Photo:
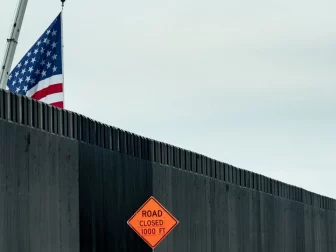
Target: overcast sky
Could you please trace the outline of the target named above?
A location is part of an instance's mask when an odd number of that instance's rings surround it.
[[[279,1],[259,0],[255,1],[243,0],[234,1],[220,0],[135,0],[119,1],[67,0],[64,12],[64,48],[65,108],[110,125],[203,154],[221,161],[252,171],[331,197],[336,198],[336,31],[336,0],[285,0]],[[60,0],[29,0],[13,64],[13,68],[59,13]],[[4,51],[17,1],[3,1],[0,10],[0,53]]]

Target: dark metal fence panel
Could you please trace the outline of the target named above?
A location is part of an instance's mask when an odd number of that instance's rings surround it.
[[[208,176],[210,175],[211,169],[211,165],[210,158],[206,157],[205,158],[205,175]]]
[[[105,146],[104,142],[105,136],[104,137],[105,131],[103,127],[105,126],[101,123],[98,123],[97,121],[96,126],[96,142],[98,147],[102,147],[104,148]]]
[[[184,150],[180,148],[177,149],[179,149],[180,157],[180,162],[179,167],[184,170],[186,169],[186,155],[185,150]]]
[[[134,134],[130,133],[131,134],[126,134],[127,152],[127,155],[134,156]]]
[[[224,172],[225,172],[224,165],[222,162],[217,162],[219,173],[219,178],[217,179],[224,181],[225,181]]]
[[[149,157],[148,152],[149,148],[148,143],[145,138],[141,137],[140,141],[141,143],[141,159],[145,160],[149,160]]]
[[[161,162],[163,165],[167,165],[168,163],[168,155],[167,144],[163,143],[161,143]]]
[[[149,247],[145,244],[131,228],[126,225],[127,221],[136,211],[152,194],[153,183],[152,170],[152,166],[149,162],[108,150],[80,142],[79,149],[79,171],[80,219],[80,236],[81,252],[96,251],[127,251],[142,252],[151,251]]]
[[[168,165],[170,166],[174,166],[174,155],[173,146],[169,145],[167,147]]]
[[[0,251],[11,251],[15,252],[26,251],[42,252],[47,251],[58,251],[61,247],[63,252],[79,252],[79,228],[78,156],[78,142],[41,131],[0,120],[0,234]]]
[[[119,149],[122,154],[127,154],[127,145],[126,132],[123,130],[118,130],[119,134]]]
[[[169,252],[174,251],[197,252],[211,251],[215,252],[226,251],[257,252],[263,251],[272,252],[295,252],[299,251],[312,252],[335,252],[336,213],[278,197],[262,192],[242,187],[204,176],[173,168],[166,169],[161,165],[153,164],[153,195],[181,222],[173,231],[154,251],[159,252]]]
[[[5,109],[7,108],[6,101],[7,93],[2,91],[0,91],[0,118],[2,119],[6,119],[5,116]]]
[[[214,161],[215,173],[215,177],[213,177],[219,180],[221,180],[221,163],[219,161],[215,160]]]
[[[11,114],[12,107],[11,106],[11,100],[10,100],[12,96],[12,94],[7,94],[2,98],[4,98],[3,107],[4,105],[3,113],[3,117],[5,120],[12,121]]]
[[[244,173],[245,171],[245,186],[246,188],[250,188],[251,184],[250,186],[250,172],[245,170]]]
[[[151,162],[130,155],[130,148],[127,155],[98,146],[73,140],[13,123],[0,120],[0,198],[2,202],[0,206],[0,251],[38,251],[52,251],[56,246],[67,252],[106,251],[127,251],[144,252],[152,250],[126,225],[127,221],[149,196],[153,195],[181,222],[171,234],[157,247],[156,252],[186,251],[184,252],[225,251],[258,252],[262,251],[277,252],[283,251],[332,252],[336,251],[336,213],[325,209],[329,208],[328,198],[276,181],[271,181],[275,191],[281,192],[281,185],[285,186],[288,193],[287,199],[273,196],[267,192],[267,178],[230,166],[226,167],[232,178],[231,183],[221,180],[220,169],[225,173],[225,165],[214,160],[201,156],[200,165],[204,164],[215,178],[191,172],[189,167],[198,164],[193,159],[193,153],[188,154],[183,150],[185,162],[185,169],[179,169],[154,162],[154,143],[145,139],[143,144],[149,151],[148,158]],[[89,142],[93,139],[111,139],[105,135],[98,137],[102,132],[102,125],[89,123],[93,133],[89,137]],[[254,190],[244,186],[251,176],[254,180],[254,185],[261,190]],[[51,118],[59,123],[63,118],[54,116]],[[168,146],[161,146],[159,150],[167,150]],[[136,149],[136,140],[131,140]],[[307,204],[310,200],[315,207]],[[114,128],[110,128],[111,136]]]
[[[189,171],[193,170],[191,168],[191,158],[190,151],[186,150],[184,151],[185,155],[185,169]]]
[[[160,153],[161,155],[160,151],[161,153],[160,147],[160,143],[156,141],[152,143],[154,144],[154,156],[155,157],[154,162],[159,163],[160,163],[160,158],[161,157]]]
[[[190,156],[191,164],[191,171],[196,173],[197,171],[197,156],[198,154],[191,152],[190,153],[191,158]]]
[[[201,155],[201,173],[199,174],[206,175],[206,157],[203,155]]]
[[[241,170],[228,164],[219,162],[204,156],[180,148],[139,136],[129,132],[99,123],[81,115],[68,111],[58,109],[31,99],[1,90],[0,93],[0,119],[29,126],[59,135],[75,139],[79,141],[119,152],[126,155],[133,156],[149,161],[172,166],[225,181],[234,184],[260,191],[268,193],[288,199],[308,204],[325,209],[336,211],[336,200],[323,197],[315,194],[310,197],[311,200],[306,200],[302,189],[277,181],[259,175],[252,172]]]
[[[138,158],[141,158],[141,145],[140,136],[136,135],[134,135],[134,156]]]
[[[208,169],[209,173],[206,175],[214,178],[215,178],[216,174],[215,173],[215,163],[213,159],[209,158],[208,161],[209,159],[209,165],[208,163],[209,167],[209,171]]]

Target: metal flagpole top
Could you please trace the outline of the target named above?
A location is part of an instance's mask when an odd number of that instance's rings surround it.
[[[63,11],[64,4],[66,0],[60,0],[62,3],[62,9]]]

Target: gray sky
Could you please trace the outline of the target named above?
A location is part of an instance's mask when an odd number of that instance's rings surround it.
[[[255,1],[241,0],[236,1],[218,0],[145,0],[111,1],[67,0],[64,13],[64,24],[65,107],[94,119],[141,135],[195,151],[224,162],[249,170],[331,197],[336,198],[336,70],[335,0],[285,0],[279,1],[259,0]],[[17,63],[58,14],[60,10],[60,0],[29,0],[13,66]],[[0,52],[3,52],[17,1],[2,2],[0,10]]]

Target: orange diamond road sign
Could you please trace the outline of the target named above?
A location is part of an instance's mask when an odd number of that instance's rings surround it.
[[[153,249],[174,229],[179,222],[171,213],[169,213],[152,195],[136,212],[128,221],[127,223],[147,244]]]

